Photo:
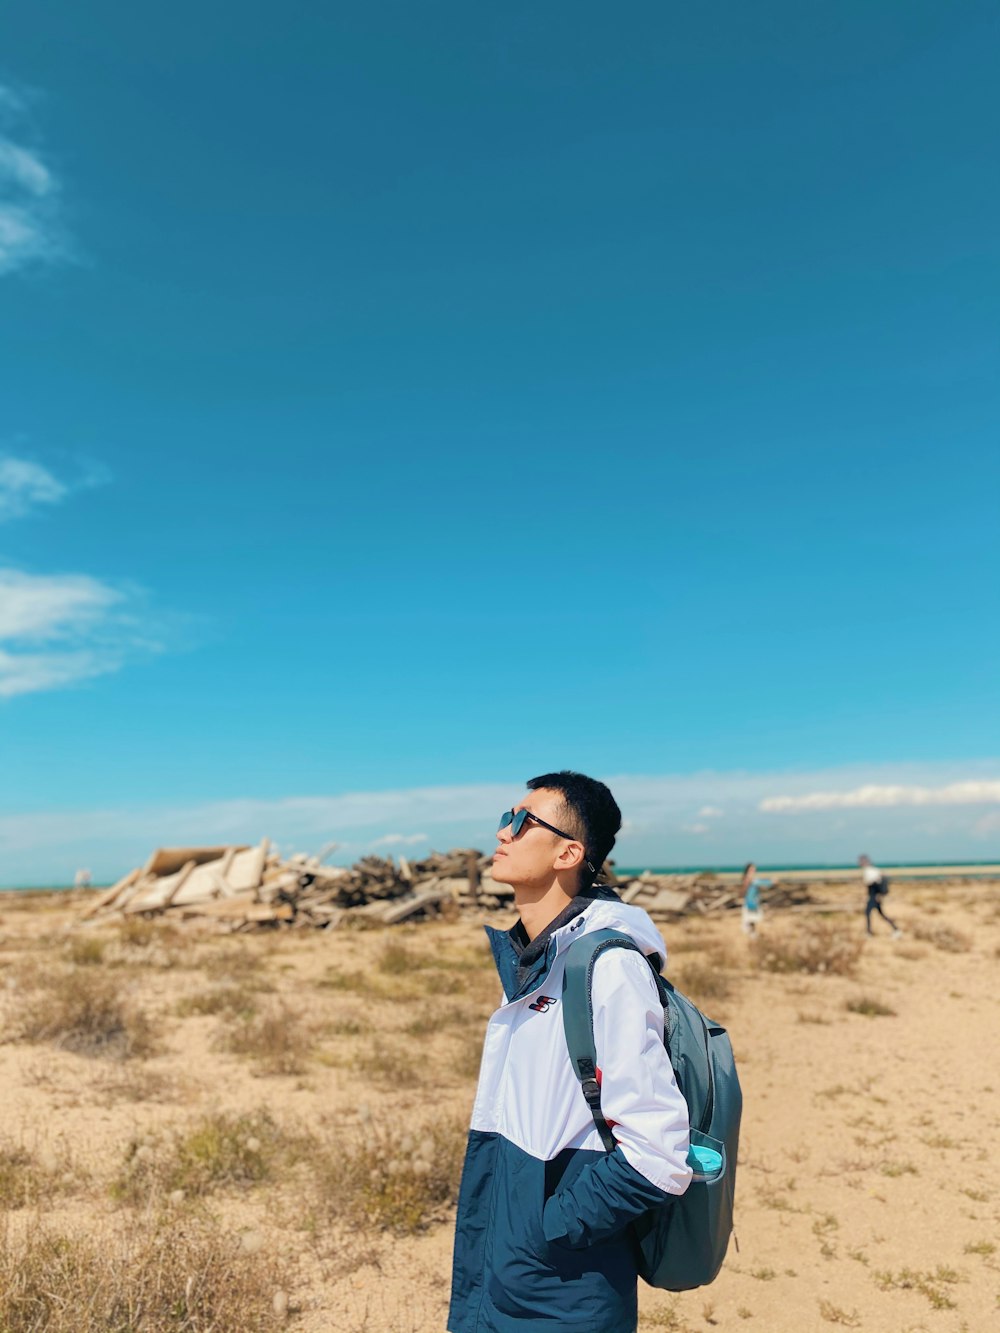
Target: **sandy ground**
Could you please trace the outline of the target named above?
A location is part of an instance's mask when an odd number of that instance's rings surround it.
[[[365,1137],[465,1124],[471,1106],[479,1041],[498,988],[479,922],[467,919],[398,929],[227,937],[139,933],[130,943],[114,926],[82,932],[71,928],[79,900],[67,895],[0,898],[0,985],[4,986],[5,1041],[0,1047],[0,1085],[5,1090],[0,1149],[24,1148],[60,1189],[17,1211],[64,1227],[133,1226],[135,1217],[110,1192],[138,1138],[154,1152],[207,1114],[268,1111],[276,1124],[310,1145],[252,1188],[216,1190],[205,1203],[221,1226],[282,1256],[292,1299],[288,1326],[303,1333],[443,1333],[447,1306],[453,1212],[445,1208],[425,1231],[402,1237],[367,1230],[316,1200],[319,1152],[347,1152]],[[887,905],[906,932],[897,942],[885,926],[864,947],[854,976],[769,973],[754,967],[736,915],[668,925],[669,974],[730,1028],[746,1097],[737,1198],[737,1239],[714,1286],[678,1296],[642,1290],[640,1329],[796,1331],[844,1326],[872,1333],[985,1333],[1000,1327],[1000,883],[894,886]],[[17,1024],[31,996],[62,973],[111,976],[152,1021],[162,1048],[150,1057],[120,1060],[70,1053],[49,1042],[17,1040]],[[218,1049],[238,1019],[224,1013],[183,1012],[207,994],[238,988],[251,1006],[293,1017],[310,1038],[297,1072],[270,1074],[258,1059]],[[770,914],[763,929],[771,939],[803,926],[803,919]],[[859,937],[865,922],[859,911],[835,920],[843,933]],[[859,906],[859,890],[843,887],[844,906]],[[89,960],[78,941],[99,942]]]

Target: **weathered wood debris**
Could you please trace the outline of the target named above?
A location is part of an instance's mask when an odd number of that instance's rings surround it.
[[[213,923],[223,931],[245,931],[276,925],[330,928],[346,917],[392,925],[412,917],[438,914],[446,903],[494,908],[512,898],[512,892],[488,878],[489,858],[470,848],[431,854],[419,861],[366,856],[350,867],[331,866],[301,852],[282,858],[265,837],[258,846],[239,845],[156,849],[144,866],[135,869],[87,904],[80,919],[93,921],[140,916]]]
[[[239,845],[160,848],[112,887],[93,896],[80,917],[93,922],[139,916],[211,924],[221,931],[240,932],[275,926],[332,928],[347,920],[390,925],[455,909],[493,911],[513,904],[513,891],[490,877],[491,858],[474,849],[457,849],[413,861],[369,855],[349,867],[329,866],[317,857],[299,853],[283,858],[266,837],[257,846]],[[657,919],[728,910],[739,906],[739,890],[729,877],[644,874],[634,878],[617,878],[608,866],[605,875],[627,903],[636,903]],[[768,904],[779,908],[810,902],[805,885],[778,886],[768,891]]]
[[[736,909],[742,904],[738,877],[731,875],[721,876],[705,873],[692,875],[643,873],[630,880],[618,880],[616,887],[623,901],[642,907],[655,919],[671,919],[683,915],[716,913]],[[813,900],[808,887],[801,883],[776,883],[766,890],[765,899],[767,909],[787,909],[811,904]]]

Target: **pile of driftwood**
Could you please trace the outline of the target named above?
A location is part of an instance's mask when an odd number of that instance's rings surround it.
[[[140,916],[209,923],[224,931],[246,931],[277,925],[330,928],[349,918],[385,925],[439,914],[445,906],[488,911],[512,905],[513,892],[490,877],[491,858],[471,848],[431,854],[419,861],[366,856],[350,867],[335,867],[302,853],[282,858],[265,837],[259,845],[159,848],[145,863],[88,903],[81,919],[93,921]],[[626,903],[636,903],[656,919],[730,910],[741,904],[737,876],[645,874],[633,878],[616,878],[608,866],[604,872]],[[792,908],[811,902],[808,889],[802,884],[774,885],[766,894],[767,907]]]
[[[710,874],[686,875],[661,875],[645,872],[630,881],[619,880],[616,887],[623,901],[642,907],[655,919],[670,919],[682,915],[714,913],[738,908],[741,904],[739,877],[732,875],[718,876]],[[774,884],[764,892],[765,908],[783,910],[809,905],[813,901],[808,887],[801,883]]]
[[[244,931],[274,925],[329,927],[338,924],[346,914],[392,925],[413,917],[437,914],[448,901],[494,908],[512,896],[505,886],[495,885],[485,873],[491,861],[473,849],[432,854],[420,861],[366,856],[349,868],[330,866],[301,852],[283,859],[266,838],[257,846],[157,848],[143,867],[136,868],[86,906],[81,918],[88,920],[142,916],[215,923],[221,930]]]

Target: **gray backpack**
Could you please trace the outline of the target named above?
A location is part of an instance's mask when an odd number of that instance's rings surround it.
[[[680,1091],[687,1102],[691,1126],[691,1152],[688,1159],[695,1173],[686,1192],[647,1212],[632,1225],[640,1252],[639,1274],[650,1285],[676,1292],[712,1283],[721,1268],[732,1232],[736,1166],[742,1095],[728,1035],[651,967],[664,1011],[664,1041]],[[615,1151],[615,1139],[601,1111],[594,1036],[591,982],[595,960],[607,948],[624,947],[643,953],[630,937],[606,928],[577,939],[567,951],[563,988],[563,1021],[570,1058],[606,1150]]]

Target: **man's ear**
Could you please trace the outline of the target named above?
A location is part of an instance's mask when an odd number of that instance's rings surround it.
[[[564,842],[556,861],[556,868],[561,871],[568,871],[580,868],[583,864],[585,859],[585,849],[582,843],[575,841]]]

